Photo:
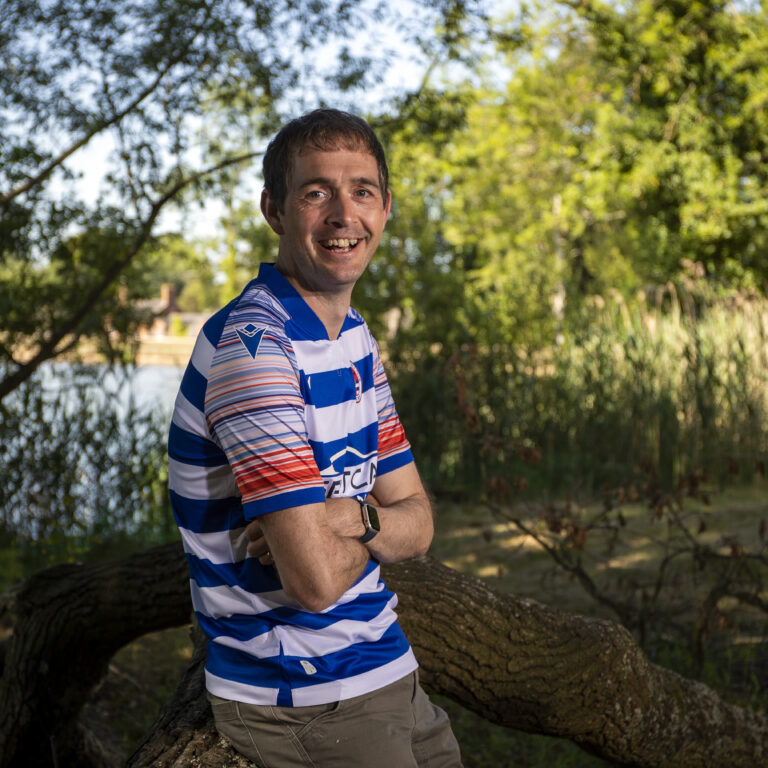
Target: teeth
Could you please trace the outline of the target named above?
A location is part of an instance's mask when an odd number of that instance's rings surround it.
[[[358,239],[333,239],[325,241],[325,246],[332,246],[344,248],[353,247],[358,243]]]

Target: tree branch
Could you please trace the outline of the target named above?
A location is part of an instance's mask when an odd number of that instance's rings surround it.
[[[116,112],[110,117],[101,121],[93,128],[54,158],[36,174],[0,197],[0,206],[5,206],[18,196],[30,190],[46,178],[69,157],[84,146],[96,135],[108,128],[122,121],[125,116],[135,109],[157,89],[166,75],[188,52],[200,29],[196,29],[187,41],[159,72],[154,80],[130,102],[122,109]]]
[[[0,400],[29,378],[42,363],[60,354],[62,350],[58,348],[61,341],[71,334],[75,334],[75,342],[79,338],[78,328],[100,297],[115,280],[141,249],[149,238],[157,218],[162,208],[184,188],[204,177],[230,166],[253,159],[263,153],[259,151],[228,158],[177,181],[154,203],[147,218],[141,223],[137,236],[121,258],[114,262],[104,274],[101,280],[90,290],[81,303],[44,343],[40,347],[36,354],[26,362],[17,364],[17,368],[0,381]],[[68,342],[67,348],[71,347],[74,342]]]

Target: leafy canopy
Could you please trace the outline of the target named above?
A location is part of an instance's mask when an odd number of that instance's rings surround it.
[[[322,102],[359,98],[382,74],[391,51],[386,45],[356,52],[348,43],[352,29],[357,40],[370,24],[393,25],[396,14],[383,3],[358,0],[215,0],[87,0],[83,2],[4,0],[0,3],[0,265],[0,368],[0,398],[17,387],[44,361],[73,346],[81,335],[98,333],[115,302],[117,279],[151,243],[159,216],[172,203],[216,192],[222,170],[256,158],[285,113],[293,114]],[[436,23],[442,32],[414,39],[427,56],[455,48],[461,21],[475,4],[464,0],[444,0],[419,6],[434,30]],[[92,201],[81,193],[72,159],[97,138],[113,149],[98,197]],[[217,111],[228,116],[212,130],[206,130],[208,118]]]

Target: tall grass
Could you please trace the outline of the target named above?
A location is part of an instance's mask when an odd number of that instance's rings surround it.
[[[176,532],[168,501],[166,448],[168,415],[138,407],[130,390],[130,371],[125,371],[63,363],[32,378],[0,403],[0,563],[4,567],[0,587],[53,563],[94,555],[95,550],[138,546],[165,539]]]
[[[513,343],[469,344],[451,351],[437,347],[393,371],[393,386],[402,417],[427,479],[434,488],[477,490],[495,479],[540,491],[594,493],[604,487],[630,482],[640,467],[658,474],[662,485],[672,486],[679,476],[704,469],[713,481],[745,480],[763,471],[768,445],[768,302],[763,297],[738,294],[721,295],[691,283],[678,287],[671,285],[628,304],[619,294],[593,298],[558,341],[547,349],[522,349]]]

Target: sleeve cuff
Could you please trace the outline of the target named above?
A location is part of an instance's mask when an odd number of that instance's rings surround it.
[[[251,501],[243,504],[243,512],[246,519],[250,520],[265,514],[283,509],[314,503],[325,503],[325,493],[322,487],[311,487]]]
[[[389,472],[393,471],[414,461],[410,448],[404,451],[400,452],[379,460],[377,468],[377,476],[383,475]]]

